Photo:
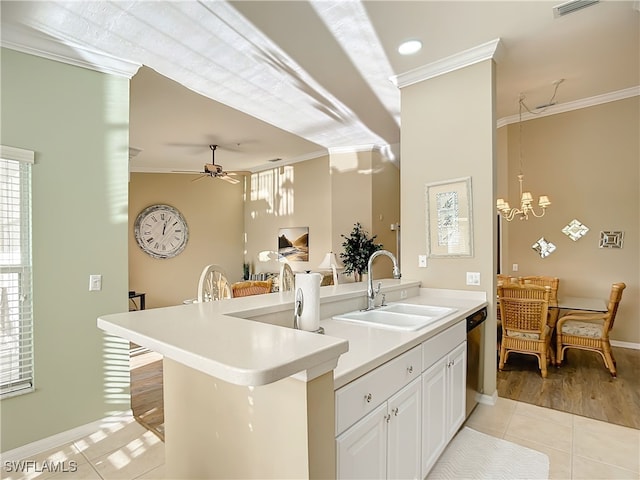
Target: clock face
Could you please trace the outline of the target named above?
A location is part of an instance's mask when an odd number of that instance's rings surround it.
[[[188,228],[185,220],[178,210],[168,205],[152,205],[144,210],[137,216],[134,227],[135,238],[143,251],[155,258],[170,258],[174,257],[183,251],[188,240]]]

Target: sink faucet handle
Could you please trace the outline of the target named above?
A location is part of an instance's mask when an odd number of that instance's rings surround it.
[[[384,293],[382,293],[382,300],[380,306],[386,306],[386,294]]]
[[[378,282],[376,287],[375,292],[376,295],[379,294],[382,286],[382,282]]]

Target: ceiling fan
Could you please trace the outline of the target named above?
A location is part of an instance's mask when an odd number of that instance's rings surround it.
[[[252,173],[248,171],[225,171],[222,166],[215,163],[215,151],[218,146],[213,144],[208,146],[212,152],[212,163],[203,165],[203,171],[197,172],[203,174],[194,180],[198,180],[207,176],[224,180],[232,184],[236,184],[240,182],[240,180],[234,177],[238,175],[244,175]],[[196,172],[187,172],[191,174]]]

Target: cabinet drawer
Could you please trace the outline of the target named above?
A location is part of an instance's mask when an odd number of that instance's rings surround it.
[[[434,337],[422,343],[422,371],[424,371],[434,364],[466,339],[466,321],[462,320],[455,325],[440,333]]]
[[[411,381],[420,376],[421,354],[421,346],[417,346],[366,374],[336,391],[335,395],[336,411],[336,435],[342,432],[362,417],[370,412]]]

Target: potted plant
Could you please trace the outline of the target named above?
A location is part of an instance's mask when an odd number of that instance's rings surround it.
[[[353,273],[354,277],[357,282],[362,280],[362,275],[367,273],[368,261],[371,255],[376,251],[382,249],[383,245],[374,243],[376,235],[369,237],[368,232],[362,228],[361,224],[358,221],[348,236],[341,234],[345,241],[341,244],[344,248],[344,253],[340,253],[340,257],[345,267],[344,273],[348,275]]]

